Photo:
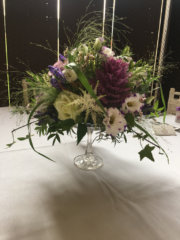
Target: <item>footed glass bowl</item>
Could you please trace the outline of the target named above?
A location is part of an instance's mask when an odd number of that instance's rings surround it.
[[[90,170],[95,170],[103,166],[103,162],[101,158],[93,154],[92,145],[92,135],[94,130],[95,132],[95,128],[94,125],[90,124],[86,124],[87,126],[87,145],[85,153],[86,154],[80,155],[74,158],[74,163],[76,167],[81,169],[83,170],[92,171]],[[96,130],[101,130],[98,128],[96,128]]]

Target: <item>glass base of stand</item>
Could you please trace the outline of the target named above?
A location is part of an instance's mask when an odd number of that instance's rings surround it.
[[[81,169],[89,171],[98,169],[99,168],[103,166],[103,162],[101,158],[92,154],[88,155],[84,154],[82,155],[78,155],[80,156],[75,157],[74,162],[75,166]]]

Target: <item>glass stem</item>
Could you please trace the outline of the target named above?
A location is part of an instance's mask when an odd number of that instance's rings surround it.
[[[92,128],[88,127],[87,130],[88,130],[87,133],[87,145],[85,153],[87,155],[93,155],[92,144],[92,136],[93,132]]]

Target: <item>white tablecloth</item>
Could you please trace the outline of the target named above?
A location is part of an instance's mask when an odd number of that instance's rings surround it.
[[[0,145],[0,240],[113,240],[180,240],[180,134],[159,140],[168,153],[170,160],[169,165],[164,155],[159,155],[158,150],[154,150],[155,162],[145,159],[140,162],[138,153],[141,149],[138,141],[129,136],[127,144],[123,142],[114,147],[110,142],[94,143],[94,153],[103,159],[104,165],[101,169],[91,172],[80,170],[73,165],[73,157],[84,153],[86,144],[84,140],[77,148],[75,140],[65,135],[63,144],[56,144],[53,148],[43,137],[41,142],[38,137],[33,138],[38,151],[54,159],[56,163],[49,161],[37,154],[29,148],[28,142],[19,142],[10,149],[4,149],[3,144],[11,142],[10,131],[14,123],[7,114],[0,114],[0,130],[1,134]],[[174,122],[174,116],[167,116],[167,122],[178,127]],[[17,130],[16,137],[20,136]],[[4,107],[0,113],[5,112]],[[22,138],[25,132],[21,132]]]

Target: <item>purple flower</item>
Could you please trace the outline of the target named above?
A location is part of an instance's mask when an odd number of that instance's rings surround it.
[[[66,59],[62,54],[61,53],[59,57],[59,61],[60,61],[64,62]]]
[[[90,79],[90,83],[94,88],[97,81],[98,79],[99,81],[99,86],[98,84],[97,94],[98,96],[102,95],[106,95],[106,96],[100,99],[101,103],[106,107],[120,107],[122,103],[126,98],[130,96],[130,88],[126,85],[129,83],[127,69],[128,71],[128,63],[125,62],[121,59],[116,60],[112,58],[110,58],[105,62],[103,63],[102,68],[103,69],[97,69],[96,72],[96,78],[91,80]]]
[[[59,68],[55,67],[54,67],[51,65],[49,65],[48,68],[50,72],[58,78],[61,82],[62,83],[66,82],[65,81],[65,78],[62,72]]]
[[[180,111],[180,107],[176,107],[176,111]]]
[[[62,90],[57,79],[53,78],[50,80],[52,87],[53,87],[60,91],[62,91]]]

